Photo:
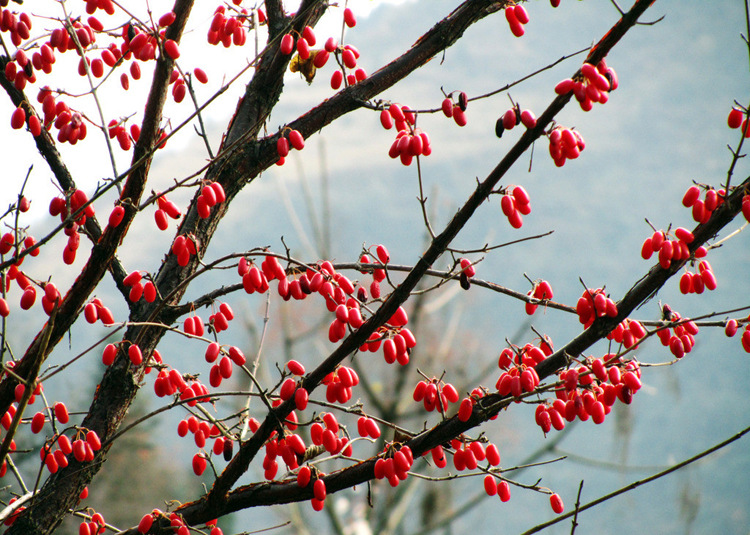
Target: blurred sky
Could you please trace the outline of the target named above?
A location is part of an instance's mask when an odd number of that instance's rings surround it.
[[[645,217],[658,228],[694,225],[679,199],[693,180],[718,186],[724,181],[731,156],[725,145],[738,143],[737,132],[726,128],[726,116],[735,99],[746,105],[749,95],[748,54],[739,33],[746,33],[741,1],[688,2],[658,0],[643,19],[660,23],[633,28],[607,59],[618,72],[620,87],[607,104],[585,113],[572,103],[556,118],[563,126],[576,126],[588,143],[580,158],[557,170],[547,155],[546,142],[536,145],[530,173],[527,154],[502,182],[523,185],[532,197],[532,211],[521,230],[510,229],[496,199],[484,205],[456,240],[455,247],[471,249],[554,230],[553,236],[493,252],[479,265],[478,276],[525,292],[530,288],[522,275],[550,280],[558,301],[573,304],[581,292],[579,276],[591,287],[604,286],[617,299],[653,265],[639,258],[640,244],[651,232]],[[304,152],[291,156],[284,167],[270,169],[238,197],[207,257],[267,244],[281,251],[281,235],[296,255],[317,260],[305,188],[319,215],[325,175],[330,203],[330,257],[344,262],[356,258],[362,244],[386,243],[394,263],[413,264],[423,247],[425,232],[419,207],[416,171],[386,157],[394,134],[382,130],[376,113],[362,109],[308,139]],[[540,477],[572,507],[580,480],[585,478],[584,502],[652,472],[637,467],[664,467],[701,451],[749,425],[745,403],[750,364],[737,339],[727,340],[719,332],[700,332],[694,352],[676,366],[647,369],[643,388],[631,406],[599,426],[583,423],[560,444],[565,451],[620,467],[616,470],[570,460],[556,468],[524,475],[528,483]],[[464,90],[472,97],[490,92],[599,39],[619,17],[611,2],[562,0],[558,10],[541,0],[526,3],[531,19],[523,38],[513,38],[501,13],[470,28],[462,41],[381,96],[417,109],[438,108],[444,91]],[[581,515],[580,533],[748,533],[750,502],[750,459],[745,438],[696,465]],[[499,140],[494,136],[494,121],[510,106],[507,95],[470,102],[463,130],[440,114],[419,116],[419,124],[432,138],[433,154],[420,164],[435,228],[439,230],[520,135],[516,129]],[[361,50],[360,64],[370,73],[397,56],[459,2],[443,0],[405,1],[396,6],[362,0],[351,1],[361,20],[345,39]],[[658,299],[688,317],[747,305],[750,294],[748,235],[743,233],[709,256],[720,287],[700,297],[679,295],[676,279],[637,312],[640,319],[658,319]],[[446,322],[453,318],[489,361],[527,321],[521,304],[474,289],[453,299],[451,312],[440,308],[435,318]],[[22,221],[42,230],[52,223],[42,216],[53,193],[48,169],[35,156],[31,140],[9,131],[10,105],[0,113],[0,145],[4,162],[0,207],[9,204],[30,163],[35,164],[29,183],[35,211]],[[244,50],[205,49],[203,38],[215,3],[200,3],[183,45],[182,69],[205,68],[212,80],[197,89],[199,101],[210,97],[225,73],[232,73],[253,54],[250,41]],[[516,533],[552,516],[545,498],[517,490],[510,508],[488,499],[458,523],[456,531]],[[206,162],[206,152],[189,128],[177,135],[156,159],[149,188],[158,191]],[[529,409],[510,410],[499,427],[486,426],[487,434],[500,445],[505,463],[517,463],[543,440]],[[156,270],[174,232],[157,233],[149,214],[134,226],[119,255],[128,269]],[[271,133],[331,94],[326,66],[310,86],[293,73],[287,77],[285,94],[267,126]],[[99,180],[113,174],[102,141],[90,127],[90,143],[61,147],[79,186],[91,192]],[[514,100],[540,114],[553,97],[553,86],[580,67],[580,55],[510,90]],[[530,321],[560,346],[581,331],[577,319],[541,309]],[[215,148],[243,89],[239,83],[220,98],[205,119]],[[104,102],[108,118],[141,113],[138,102],[149,85],[143,78],[129,93]],[[668,361],[667,351],[651,342],[637,354],[643,362]],[[65,243],[59,239],[31,265],[48,266],[56,262]],[[339,9],[317,30],[319,40],[340,33]],[[171,102],[166,113],[176,125],[190,110]],[[13,334],[21,339],[39,329],[30,312],[28,325]],[[190,290],[195,296],[223,280],[217,276]],[[77,326],[72,348],[85,347],[87,339]],[[244,296],[235,296],[235,309],[254,310],[257,304],[242,304]],[[116,147],[118,170],[126,169],[128,159]],[[75,268],[56,273],[57,280],[73,280]],[[744,160],[736,169],[736,181],[748,175]],[[481,484],[471,481],[462,495],[473,495]],[[117,300],[110,283],[105,281],[100,291]],[[184,206],[192,191],[173,195]],[[113,197],[96,208],[106,215]],[[569,523],[548,532],[569,533]],[[607,351],[602,343],[592,350],[597,355]],[[534,338],[527,329],[518,343]],[[242,333],[229,333],[243,343]]]

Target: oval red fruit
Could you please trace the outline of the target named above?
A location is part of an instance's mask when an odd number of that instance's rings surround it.
[[[291,54],[294,48],[294,37],[290,34],[285,34],[282,38],[280,46],[280,52],[285,55]]]
[[[289,133],[289,140],[293,148],[297,150],[302,150],[305,146],[303,137],[301,133],[296,130],[291,130]]]
[[[26,118],[26,114],[23,108],[19,107],[13,111],[11,118],[11,125],[13,129],[21,129],[25,123]]]
[[[356,18],[354,14],[350,8],[345,8],[344,13],[344,21],[347,27],[352,28],[356,25]]]
[[[125,210],[123,206],[117,205],[113,210],[109,218],[109,225],[113,227],[117,227],[121,223],[123,219],[125,214]]]
[[[564,505],[562,500],[558,494],[555,493],[550,496],[550,501],[551,507],[556,514],[561,514],[564,510]]]
[[[164,49],[167,54],[171,59],[175,60],[180,57],[179,47],[175,41],[171,39],[167,39],[164,43]]]
[[[139,347],[132,343],[128,349],[128,354],[130,361],[131,359],[132,364],[137,366],[141,364],[143,361],[142,353]]]
[[[727,122],[729,127],[735,129],[740,127],[743,119],[743,115],[742,111],[738,109],[733,107],[730,111]]]

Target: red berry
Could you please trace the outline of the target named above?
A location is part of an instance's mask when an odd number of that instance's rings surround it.
[[[294,48],[294,37],[290,34],[285,34],[282,38],[280,46],[280,52],[285,55],[291,54]]]
[[[301,133],[296,130],[291,130],[289,133],[289,141],[294,149],[298,150],[302,150],[304,147],[304,139]]]
[[[341,87],[343,80],[343,74],[341,70],[337,70],[332,73],[330,84],[332,89],[337,90]]]
[[[467,118],[464,111],[459,108],[456,104],[453,108],[452,116],[456,124],[461,127],[466,126],[467,122]]]
[[[207,464],[206,459],[202,453],[196,453],[192,460],[192,465],[194,473],[198,476],[202,475],[206,468]]]
[[[33,417],[31,423],[31,433],[35,434],[39,433],[43,427],[45,422],[45,416],[43,412],[37,412]]]
[[[517,20],[522,24],[526,24],[530,21],[528,14],[526,10],[522,5],[519,4],[514,6],[514,13]]]
[[[282,135],[277,141],[277,152],[280,158],[285,158],[289,153],[289,142],[286,137]]]
[[[323,501],[325,498],[327,493],[326,491],[325,482],[321,479],[316,479],[313,485],[313,492],[316,500]]]
[[[92,430],[89,430],[86,435],[86,442],[90,447],[94,451],[98,451],[101,447],[101,442],[96,432]]]
[[[179,47],[175,41],[171,39],[167,39],[164,43],[164,49],[167,54],[171,59],[175,60],[180,57]]]
[[[123,206],[117,205],[113,210],[109,218],[109,225],[113,227],[117,227],[121,223],[123,219],[125,214],[125,210]]]
[[[506,502],[510,500],[511,494],[509,484],[505,481],[501,481],[497,487],[497,492],[499,497],[502,502]]]
[[[20,307],[24,310],[28,310],[34,305],[36,297],[36,290],[32,285],[27,286],[22,295],[20,302]]]
[[[306,61],[310,56],[310,45],[304,37],[297,40],[296,48],[300,58]]]
[[[512,108],[512,109],[507,110],[503,116],[503,126],[505,130],[509,130],[515,127],[517,123],[517,117],[516,110]]]
[[[350,28],[353,28],[356,24],[356,20],[355,16],[350,8],[345,8],[344,13],[344,21],[346,25]]]
[[[316,42],[316,38],[313,29],[309,26],[305,26],[302,32],[302,36],[307,42],[311,46],[315,46]]]
[[[91,324],[95,323],[98,319],[98,309],[94,303],[90,302],[84,308],[84,315],[87,322]]]
[[[347,68],[352,69],[356,68],[357,64],[356,56],[352,50],[347,48],[343,50],[341,55],[342,61]]]
[[[195,68],[194,71],[194,75],[197,80],[202,84],[206,84],[208,80],[208,77],[204,70],[203,70],[199,68]]]
[[[299,487],[305,487],[308,485],[311,478],[311,468],[307,465],[303,465],[300,469],[297,475],[297,483]]]
[[[136,344],[131,344],[128,349],[128,355],[130,360],[132,364],[137,366],[141,364],[143,360],[142,354],[140,349]]]
[[[523,110],[520,118],[522,123],[528,128],[534,128],[536,125],[536,118],[533,112],[529,110]],[[521,6],[516,6],[519,7]]]
[[[138,532],[145,535],[151,528],[153,524],[153,514],[149,514],[143,516],[139,523],[138,528]]]
[[[557,514],[561,514],[564,510],[564,505],[562,500],[558,494],[555,493],[550,496],[550,503],[553,511]]]
[[[23,108],[19,107],[13,111],[11,118],[11,125],[13,129],[21,129],[25,122],[26,118],[26,114]]]
[[[728,320],[725,326],[725,332],[726,336],[731,337],[733,337],[736,333],[738,329],[738,325],[736,320],[735,319],[732,319]]]
[[[733,129],[739,128],[741,126],[743,118],[743,114],[741,110],[733,107],[730,111],[727,122],[729,127]]]

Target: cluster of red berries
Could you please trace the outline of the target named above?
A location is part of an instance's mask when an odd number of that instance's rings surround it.
[[[727,192],[723,189],[716,190],[711,187],[705,187],[705,192],[704,199],[700,200],[701,189],[698,185],[694,185],[688,188],[683,198],[682,203],[687,208],[692,208],[693,219],[697,222],[703,224],[709,220],[714,210],[724,202]]]
[[[234,314],[229,304],[225,303],[219,303],[219,310],[209,316],[208,322],[212,327],[215,333],[219,333],[228,329],[230,320],[231,322],[234,318]]]
[[[695,343],[694,337],[699,331],[698,326],[691,320],[687,318],[681,318],[679,314],[666,305],[663,308],[663,314],[666,321],[670,322],[670,326],[657,330],[656,333],[663,345],[669,348],[672,353],[678,360],[691,351]]]
[[[95,452],[101,449],[101,442],[96,432],[92,430],[85,431],[79,430],[75,439],[71,442],[70,438],[63,434],[58,435],[56,441],[57,449],[53,452],[49,443],[40,449],[40,456],[50,473],[56,473],[59,469],[67,466],[69,461],[67,456],[72,454],[75,459],[80,463],[92,461],[95,456]]]
[[[18,267],[19,263],[11,266],[8,270],[7,274],[0,276],[3,285],[6,292],[10,289],[11,282],[15,280],[22,292],[19,304],[22,310],[28,310],[36,303],[37,291],[34,285],[40,283],[33,283]],[[51,314],[52,310],[61,297],[59,292],[53,283],[46,283],[40,286],[44,289],[44,294],[42,297],[42,303],[44,310],[47,315]],[[7,317],[10,313],[10,309],[5,299],[0,298],[0,317]]]
[[[674,230],[675,240],[668,239],[668,234],[661,230],[655,231],[653,235],[645,240],[642,246],[641,253],[642,258],[649,259],[654,252],[658,252],[659,265],[664,269],[668,269],[673,261],[680,261],[689,259],[691,255],[688,245],[694,241],[693,233],[683,227],[679,227]],[[695,258],[701,258],[705,256],[706,252],[705,248],[702,247],[695,251]]]
[[[299,466],[298,456],[302,456],[305,453],[306,447],[302,438],[298,435],[293,433],[289,433],[277,439],[275,434],[266,444],[266,454],[263,461],[264,477],[268,480],[274,480],[278,470],[278,466],[277,457],[281,457],[289,470],[297,469]]]
[[[698,273],[687,271],[680,277],[679,285],[681,293],[686,294],[694,293],[702,294],[706,288],[711,291],[715,290],[717,286],[717,281],[709,263],[705,260],[698,263]]]
[[[429,380],[423,380],[417,383],[413,393],[413,398],[415,402],[422,402],[426,411],[431,412],[435,410],[443,414],[448,408],[449,403],[457,403],[459,399],[459,395],[457,390],[452,384],[444,382],[440,379],[434,377]]]
[[[561,126],[557,126],[548,134],[549,142],[549,153],[557,167],[561,167],[565,164],[566,160],[579,158],[580,153],[585,149],[585,142],[582,136],[577,130],[565,128]]]
[[[618,88],[618,81],[616,73],[612,68],[607,66],[606,61],[603,59],[595,66],[589,63],[584,63],[581,68],[582,79],[564,79],[555,86],[555,91],[559,96],[573,92],[580,106],[583,111],[591,111],[594,102],[604,104],[608,101],[609,93]]]
[[[142,275],[140,271],[133,271],[123,279],[123,283],[125,286],[130,288],[129,295],[129,300],[132,302],[136,302],[143,297],[148,303],[152,303],[156,299],[157,293],[155,286],[151,280],[146,281],[144,285],[142,282]],[[88,321],[93,324],[96,320],[94,316],[94,321]],[[89,319],[87,315],[87,320]]]
[[[616,343],[621,344],[627,349],[636,348],[639,341],[646,336],[646,331],[642,324],[638,321],[627,318],[619,323],[616,328],[607,335],[607,340],[614,340]]]
[[[309,59],[311,47],[315,45],[317,41],[314,32],[310,26],[306,26],[296,42],[296,47],[294,35],[290,34],[285,34],[282,38],[280,44],[280,52],[284,55],[290,55],[296,49],[301,59]]]
[[[154,509],[150,514],[144,515],[141,519],[137,528],[138,532],[144,535],[149,532],[154,523],[155,519],[166,515],[158,509]],[[188,535],[192,531],[185,523],[182,517],[176,513],[171,513],[169,516],[170,526],[176,535]],[[223,535],[222,529],[216,526],[217,520],[206,522],[206,527],[211,529],[208,535]]]
[[[745,326],[743,332],[741,336],[741,344],[744,350],[748,353],[750,353],[750,317],[745,320]],[[738,321],[734,319],[727,320],[725,327],[725,334],[729,337],[734,337],[738,330]]]
[[[201,337],[205,334],[204,323],[200,316],[196,314],[192,314],[194,315],[186,317],[183,323],[183,331],[186,335],[197,337]]]
[[[579,321],[584,325],[584,329],[589,328],[596,318],[605,316],[610,317],[616,317],[618,312],[616,304],[605,294],[603,288],[599,288],[592,290],[586,289],[578,300],[576,306],[576,311],[579,317]]]
[[[344,338],[347,332],[347,325],[354,329],[358,329],[364,322],[361,312],[359,301],[352,297],[348,297],[345,303],[337,304],[334,312],[335,316],[329,327],[329,341],[335,343]]]
[[[77,189],[64,197],[56,197],[51,200],[49,210],[50,215],[55,216],[60,216],[61,221],[65,221],[69,214],[74,214],[83,209],[77,216],[74,222],[76,225],[81,226],[85,224],[87,217],[93,217],[95,214],[93,205],[89,203],[89,199],[83,190]]]
[[[534,284],[532,290],[529,291],[527,295],[536,299],[544,301],[552,299],[554,295],[550,284],[545,280],[540,280]],[[539,305],[531,302],[526,302],[525,309],[527,315],[533,315],[536,311]]]
[[[104,325],[110,325],[114,324],[114,318],[110,310],[102,304],[101,299],[95,298],[84,306],[84,317],[89,324],[93,324],[100,319]],[[148,302],[153,302],[156,296],[156,291],[152,282],[148,280],[145,286],[140,284],[140,272],[134,272],[138,276],[138,281],[132,282],[134,278],[133,274],[129,275],[131,284],[126,283],[126,286],[131,285],[130,298],[135,302],[143,295]]]
[[[243,352],[237,346],[231,346],[226,350],[216,342],[212,342],[208,346],[205,353],[205,358],[206,362],[213,364],[209,373],[209,383],[213,388],[218,388],[223,380],[231,378],[233,371],[233,364],[237,366],[243,366],[246,362],[246,358]],[[221,354],[221,359],[218,358]]]
[[[733,107],[730,111],[727,121],[729,128],[736,129],[742,127],[741,130],[745,138],[750,137],[750,123],[748,123],[747,114],[744,110]]]
[[[210,424],[204,420],[200,420],[194,416],[190,416],[189,418],[181,420],[178,424],[177,429],[178,436],[185,437],[189,433],[193,434],[195,445],[202,450],[206,445],[208,439],[221,437],[220,429],[214,424]]]
[[[320,418],[323,423],[318,420],[313,423],[310,428],[310,436],[313,444],[317,446],[323,446],[330,454],[335,455],[341,453],[347,455],[351,455],[351,443],[347,438],[339,435],[340,427],[336,417],[333,413],[323,413]]]
[[[268,279],[263,270],[259,269],[255,264],[248,263],[247,259],[242,257],[238,264],[238,273],[242,278],[243,289],[249,294],[256,292],[264,293],[269,289]],[[277,278],[275,269],[271,274],[271,278]],[[279,264],[282,272],[283,270]],[[285,278],[285,271],[283,275]]]
[[[304,138],[300,132],[293,129],[285,128],[280,133],[276,145],[279,158],[277,161],[277,165],[281,166],[285,163],[285,159],[290,151],[290,147],[298,151],[303,149],[305,145]]]
[[[372,270],[372,281],[369,286],[370,290],[370,294],[373,299],[379,299],[381,295],[380,282],[386,279],[386,271],[382,268],[376,268]],[[376,255],[372,258],[377,258],[378,262],[384,266],[389,262],[390,258],[389,254],[385,246],[381,244],[376,247]],[[371,264],[370,252],[369,251],[361,255],[360,260],[360,264]],[[364,303],[367,299],[366,290],[361,286],[358,292],[358,299]],[[369,273],[366,271],[360,271],[363,275]]]
[[[465,113],[468,105],[468,97],[466,93],[462,91],[458,92],[454,92],[449,95],[442,101],[441,108],[444,115],[448,118],[452,118],[457,125],[461,127],[466,126],[467,122],[467,118]],[[457,96],[454,103],[453,96],[455,93]]]
[[[167,199],[165,195],[160,195],[157,199],[157,203],[158,207],[154,215],[155,221],[158,228],[163,231],[168,228],[168,217],[177,220],[182,216],[181,212],[175,203]],[[217,195],[215,191],[213,195]]]
[[[4,73],[9,82],[13,83],[15,88],[21,91],[25,89],[27,83],[35,83],[37,79],[33,66],[33,60],[30,60],[26,54],[22,49],[18,49],[14,56],[14,60],[7,63],[5,67]],[[51,64],[46,64],[49,70]],[[10,13],[7,9],[4,13]]]
[[[329,403],[347,403],[352,397],[352,387],[356,386],[359,382],[359,377],[355,370],[346,366],[339,366],[334,371],[327,374],[322,381],[322,384],[326,386],[326,398]]]
[[[540,381],[539,377],[533,366],[527,365],[513,366],[509,371],[502,373],[496,384],[497,392],[502,396],[506,396],[511,395],[515,398],[519,398],[524,393],[534,392]],[[545,358],[542,353],[542,360]]]
[[[7,232],[0,237],[0,254],[4,255],[8,253],[16,247],[16,238],[13,232]],[[36,239],[32,236],[28,235],[21,240],[20,239],[18,244],[20,253],[28,249],[32,249],[36,244]],[[38,256],[40,252],[40,248],[35,248],[28,253],[32,257]],[[17,267],[23,263],[23,257],[14,265]]]
[[[517,104],[505,112],[496,122],[495,129],[495,133],[498,138],[501,138],[504,132],[512,129],[516,126],[522,123],[528,129],[536,127],[536,118],[533,112],[527,109],[521,111],[520,107]]]
[[[210,217],[212,207],[225,201],[226,200],[226,196],[222,186],[217,182],[208,182],[201,187],[201,194],[198,198],[196,206],[199,217],[203,219]]]
[[[408,446],[404,445],[397,449],[395,445],[386,446],[386,451],[384,456],[378,458],[374,466],[374,475],[376,479],[387,479],[389,483],[392,487],[396,487],[402,481],[408,477],[408,472],[413,464],[414,460],[411,450]]]
[[[175,238],[170,251],[177,256],[178,265],[183,267],[188,264],[191,256],[197,255],[198,251],[198,247],[195,239],[192,236],[180,235]]]
[[[389,364],[396,362],[402,365],[408,364],[410,356],[411,349],[416,346],[416,339],[411,331],[405,327],[408,320],[406,313],[402,307],[401,306],[387,322],[390,327],[384,326],[377,331],[371,334],[367,341],[360,347],[360,351],[378,352],[382,345],[384,360]]]
[[[282,382],[279,392],[279,397],[282,401],[286,401],[292,398],[294,398],[295,405],[298,410],[304,410],[307,406],[309,398],[309,394],[294,378],[288,378]]]
[[[18,47],[22,41],[29,38],[32,25],[31,19],[27,13],[23,12],[17,15],[12,10],[0,8],[0,32],[10,32],[11,36],[11,41],[14,46]]]
[[[500,462],[500,455],[495,446],[491,443],[486,449],[480,441],[472,441],[467,443],[458,439],[453,439],[450,446],[454,449],[453,464],[457,471],[470,470],[475,470],[479,462],[487,460],[491,466],[497,466]]]
[[[346,74],[346,81],[347,85],[353,85],[367,78],[367,73],[363,68],[358,66],[358,61],[360,57],[360,51],[354,46],[348,43],[341,48],[333,38],[329,38],[325,45],[325,51],[331,53],[335,52],[340,54],[341,62],[345,68],[353,72],[346,73],[346,70],[337,70],[332,73],[330,81],[331,89],[338,90],[344,82],[344,77]]]
[[[397,133],[396,137],[389,150],[389,156],[394,159],[399,158],[402,164],[406,166],[411,164],[414,157],[431,155],[432,151],[428,134],[416,126],[416,114],[410,109],[394,103],[380,111],[380,123],[387,131],[395,126]]]
[[[316,478],[313,484],[313,497],[311,500],[311,505],[315,511],[321,511],[324,505],[327,492],[324,480],[322,479],[323,473],[316,469],[315,470],[315,474]],[[307,487],[312,479],[313,471],[308,465],[304,465],[300,469],[297,475],[296,481],[298,486],[302,488]]]
[[[523,225],[522,215],[528,215],[531,211],[530,198],[525,189],[521,186],[514,186],[509,194],[507,190],[501,199],[501,208],[503,213],[507,218],[512,227],[518,229]]]
[[[95,511],[90,517],[90,520],[81,522],[79,526],[79,535],[100,535],[106,532],[106,524],[103,515]]]
[[[26,118],[26,113],[23,107],[19,106],[14,111],[11,116],[11,127],[14,129],[21,129],[27,123]],[[31,114],[28,118],[28,126],[29,130],[35,137],[40,135],[42,127],[38,117],[36,114]]]
[[[133,143],[137,143],[140,135],[140,127],[136,124],[132,124],[129,131],[122,122],[112,119],[108,125],[108,135],[110,139],[116,139],[120,147],[123,151],[129,151],[132,147]]]
[[[510,487],[507,481],[503,480],[498,480],[492,475],[488,474],[484,479],[484,488],[488,496],[498,496],[502,502],[506,502],[510,500],[511,494]]]
[[[590,417],[595,424],[602,423],[617,399],[626,404],[632,403],[632,395],[641,388],[640,369],[636,361],[623,362],[621,358],[608,353],[603,359],[594,359],[587,363],[561,371],[558,375],[562,386],[555,390],[557,399],[550,405],[546,403],[539,404],[535,412],[535,420],[545,434],[552,428],[562,430],[565,426],[565,422],[572,422],[577,418],[584,422]]]
[[[162,369],[159,373],[154,383],[154,391],[157,397],[164,397],[178,394],[181,401],[190,400],[186,402],[189,407],[194,407],[199,403],[209,401],[209,392],[206,386],[196,380],[192,380],[189,384],[180,373],[176,369],[172,369],[167,372],[166,369]]]
[[[92,59],[84,55],[79,59],[78,72],[82,77],[89,73],[96,78],[102,78],[105,74],[105,66],[113,69],[121,62],[134,58],[129,69],[130,77],[136,80],[141,78],[139,62],[154,60],[160,45],[164,53],[174,59],[180,56],[179,48],[176,42],[164,38],[164,28],[173,23],[177,16],[171,11],[161,16],[157,22],[161,32],[143,31],[130,23],[123,26],[121,45],[112,43],[106,47],[99,47],[101,57]],[[48,41],[41,44],[30,59],[22,49],[17,49],[13,60],[7,63],[4,74],[19,90],[23,90],[27,82],[32,83],[36,81],[35,69],[49,74],[55,61],[55,49],[61,53],[71,50],[91,50],[96,41],[96,34],[105,32],[104,25],[94,15],[85,20],[74,20],[70,28],[57,28],[52,31]],[[11,124],[13,128],[21,128],[28,118],[28,126],[34,136],[40,135],[43,126],[49,127],[53,124],[59,130],[57,138],[59,142],[75,144],[86,137],[86,125],[81,114],[72,111],[62,102],[56,103],[48,88],[43,88],[38,97],[39,104],[43,104],[44,121],[40,121],[37,114],[19,107],[12,115]],[[11,31],[13,43],[28,38],[31,21],[27,14],[21,13],[18,18],[11,10],[5,9],[0,17],[0,30]],[[117,137],[122,150],[129,150],[132,144],[131,139],[137,140],[138,132],[131,132],[132,138],[114,122],[109,123],[109,132],[112,138]],[[101,2],[87,2],[86,9],[91,16],[100,8],[110,15],[114,14],[114,4],[109,0]],[[176,101],[181,101],[186,92],[184,82],[175,71],[170,83],[176,82],[173,88],[173,95]],[[123,72],[120,77],[121,86],[127,91],[130,84],[128,74]],[[205,73],[196,71],[196,78],[205,83]]]
[[[507,21],[514,36],[518,37],[523,36],[525,32],[524,25],[528,23],[530,19],[526,10],[522,5],[513,5],[505,7],[505,16]]]
[[[251,19],[250,14],[247,9],[241,8],[231,15],[227,16],[226,11],[226,7],[222,5],[216,8],[207,36],[208,43],[212,45],[218,45],[220,42],[226,49],[233,45],[238,46],[244,46],[247,36],[246,31],[243,25],[243,21]],[[265,13],[262,9],[256,9],[257,23],[260,25],[265,24],[267,20]]]
[[[357,429],[360,436],[365,438],[368,437],[375,439],[379,438],[381,436],[381,432],[376,420],[373,419],[366,416],[361,416],[357,421]]]

